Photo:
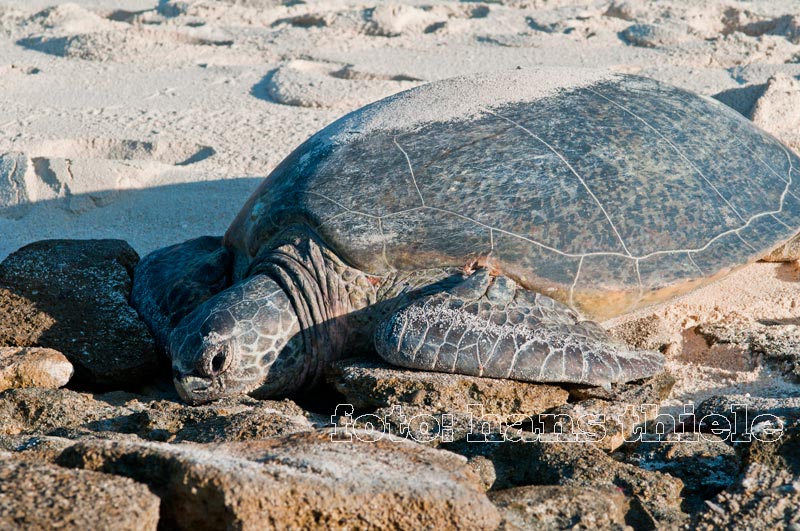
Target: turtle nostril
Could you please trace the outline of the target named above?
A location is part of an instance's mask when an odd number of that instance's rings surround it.
[[[227,357],[225,351],[221,351],[214,356],[211,361],[211,375],[215,376],[222,372],[225,368],[225,363]]]
[[[217,378],[231,367],[231,352],[229,346],[225,345],[218,345],[210,348],[204,352],[202,357],[198,361],[193,372],[196,376],[204,378]]]

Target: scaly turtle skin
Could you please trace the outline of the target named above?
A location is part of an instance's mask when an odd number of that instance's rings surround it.
[[[140,262],[135,277],[132,301],[171,357],[176,385],[184,400],[197,403],[240,392],[262,397],[291,394],[316,383],[330,360],[375,351],[391,363],[405,367],[529,381],[606,385],[645,377],[662,369],[663,357],[657,352],[632,350],[612,339],[600,326],[581,317],[604,319],[684,293],[762,256],[797,233],[800,226],[800,159],[782,144],[719,102],[645,78],[585,71],[532,72],[518,71],[438,82],[373,103],[337,121],[310,138],[279,165],[250,198],[223,238],[206,237],[156,251]]]

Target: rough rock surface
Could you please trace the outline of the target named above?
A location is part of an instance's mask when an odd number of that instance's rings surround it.
[[[563,426],[568,425],[570,434],[580,432],[580,441],[590,442],[602,449],[612,451],[624,443],[633,439],[634,430],[640,429],[657,415],[658,405],[667,398],[675,382],[674,377],[667,372],[662,372],[652,377],[644,380],[615,385],[610,391],[597,387],[571,386],[569,390],[570,396],[574,401],[549,409],[539,418],[542,427],[547,433],[559,429],[566,431]]]
[[[772,398],[758,397],[736,394],[712,396],[702,402],[695,410],[695,417],[699,420],[708,415],[722,415],[730,421],[732,427],[739,433],[747,431],[752,431],[754,423],[759,424],[758,416],[764,414],[775,416],[782,423],[800,419],[800,396]]]
[[[508,489],[489,493],[489,498],[499,508],[507,530],[516,529],[531,531],[548,531],[556,529],[611,531],[621,531],[625,529],[625,515],[629,509],[629,501],[620,491],[611,489],[595,489],[558,486],[528,486]]]
[[[704,502],[730,486],[736,481],[741,471],[741,461],[734,448],[723,439],[710,433],[681,434],[669,433],[663,435],[663,442],[652,440],[627,444],[614,455],[624,462],[644,469],[662,472],[681,479],[686,487],[682,494],[685,500],[683,508],[688,512],[705,508]]]
[[[707,426],[716,423],[717,427],[726,430],[723,435],[737,442],[733,445],[744,465],[759,464],[768,466],[776,470],[785,470],[796,476],[800,475],[800,397],[767,398],[738,395],[713,396],[700,404],[695,413],[697,418],[702,419]],[[723,416],[727,421],[718,418]]]
[[[146,486],[129,479],[86,470],[69,470],[56,466],[19,460],[13,454],[0,452],[0,527],[5,531],[21,531],[55,529],[66,531],[84,531],[90,529],[112,529],[122,531],[155,531],[159,520],[159,500]]]
[[[800,260],[800,233],[784,245],[780,246],[764,258],[762,260],[773,262],[783,262]]]
[[[695,328],[696,333],[705,341],[711,354],[714,350],[739,352],[739,358],[751,364],[759,357],[789,376],[800,381],[800,326],[793,321],[789,322],[775,321],[750,321],[724,325],[714,324],[699,326]]]
[[[474,411],[476,403],[482,405],[484,413],[512,416],[520,414],[527,415],[538,413],[567,401],[568,393],[560,387],[523,382],[440,373],[399,369],[377,360],[349,359],[335,363],[329,370],[327,378],[356,408],[370,408],[391,406],[396,404],[416,406],[432,412],[450,413]]]
[[[648,418],[654,418],[657,413],[657,407],[651,403],[634,403],[614,402],[591,398],[580,402],[570,403],[548,410],[545,415],[539,417],[546,432],[552,433],[559,430],[577,442],[589,442],[606,451],[614,450],[633,437],[634,430],[642,428]]]
[[[674,525],[683,521],[686,516],[680,509],[681,495],[684,486],[680,479],[655,471],[649,471],[617,461],[593,445],[562,442],[545,442],[524,436],[517,440],[508,440],[500,442],[479,442],[459,441],[442,447],[467,456],[475,469],[481,471],[482,477],[496,476],[492,488],[496,490],[529,485],[558,485],[579,488],[621,490],[631,500],[631,507],[626,516],[626,522],[637,528],[647,529],[662,525]],[[486,471],[490,461],[493,471]]]
[[[67,384],[73,374],[74,370],[72,365],[63,354],[53,349],[33,347],[0,347],[0,392],[10,388],[35,387],[58,388]]]
[[[787,471],[779,471],[766,466],[757,464],[749,466],[735,488],[724,491],[712,500],[708,501],[706,510],[698,514],[694,522],[687,525],[685,529],[700,531],[734,530],[745,529],[755,531],[769,531],[781,529],[789,531],[800,529],[800,513],[796,510],[800,503],[800,481]]]
[[[0,436],[33,436],[48,435],[81,439],[93,437],[137,438],[160,441],[185,441],[208,442],[225,440],[229,441],[261,438],[313,429],[304,411],[290,401],[260,401],[248,397],[232,398],[201,406],[187,406],[175,400],[150,398],[123,392],[117,392],[93,395],[64,389],[13,389],[0,394]]]
[[[739,449],[745,464],[759,463],[778,470],[786,470],[796,476],[800,476],[800,420],[795,419],[784,423],[780,429],[780,437],[775,440],[762,437],[753,439],[749,444],[740,446]]]
[[[668,371],[663,371],[650,378],[626,383],[613,385],[610,392],[600,387],[592,387],[574,386],[569,388],[570,397],[575,400],[584,400],[592,398],[598,398],[606,401],[636,404],[659,404],[669,396],[671,390],[675,383],[675,379]]]
[[[354,410],[351,417],[337,419],[336,424],[353,424],[366,429],[371,425],[417,442],[434,446],[466,439],[472,434],[490,433],[496,436],[522,431],[533,422],[545,433],[564,432],[579,435],[582,442],[590,442],[606,450],[613,450],[628,440],[635,427],[656,415],[657,405],[665,399],[674,383],[674,378],[667,373],[661,373],[647,380],[617,385],[610,392],[597,387],[567,386],[567,392],[576,402],[564,403],[565,390],[559,387],[530,384],[531,391],[541,390],[543,394],[527,397],[523,394],[528,384],[519,385],[520,389],[514,387],[518,382],[492,380],[452,375],[381,368],[376,369],[377,363],[356,361],[357,369],[345,362],[338,363],[332,380],[342,383],[340,388],[361,407],[370,407],[370,401],[391,404],[365,413]],[[557,398],[561,404],[542,410],[548,398]],[[452,385],[433,385],[444,380]],[[418,381],[412,378],[417,374],[422,375]],[[340,407],[339,415],[346,412]]]
[[[148,331],[128,302],[133,268],[138,261],[138,254],[126,243],[119,240],[47,240],[31,244],[13,253],[0,264],[0,346],[36,346],[52,348],[62,352],[75,366],[74,384],[93,389],[131,388],[154,375],[158,367],[154,343]]]
[[[162,524],[179,529],[208,530],[227,529],[258,530],[281,529],[432,529],[495,530],[501,518],[480,487],[478,479],[469,469],[463,457],[385,436],[374,442],[362,442],[358,437],[370,437],[366,432],[356,432],[352,440],[331,441],[332,431],[323,430],[267,440],[203,446],[101,441],[85,441],[66,449],[57,462],[64,466],[92,469],[129,477],[148,484],[162,499]]]

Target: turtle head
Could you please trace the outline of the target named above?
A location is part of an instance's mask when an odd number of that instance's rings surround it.
[[[233,395],[247,394],[261,398],[289,395],[303,383],[306,362],[299,322],[288,296],[278,284],[266,276],[258,275],[240,282],[210,298],[183,319],[170,335],[168,348],[172,361],[174,383],[181,398],[190,404],[198,404]]]

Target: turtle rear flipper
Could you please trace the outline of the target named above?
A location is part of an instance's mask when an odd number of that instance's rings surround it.
[[[580,320],[576,312],[546,296],[522,289],[506,277],[491,278],[487,270],[480,270],[452,289],[418,299],[394,313],[377,328],[375,339],[377,352],[388,362],[409,368],[535,382],[564,382],[606,386],[611,383],[630,381],[650,376],[662,370],[665,358],[658,352],[633,350],[612,338],[597,323]]]
[[[230,277],[232,253],[222,245],[222,237],[205,236],[158,250],[141,259],[135,270],[131,303],[151,330],[157,342],[162,348],[167,346],[170,333],[181,320],[201,304],[230,285]]]

